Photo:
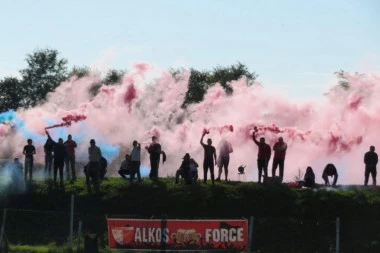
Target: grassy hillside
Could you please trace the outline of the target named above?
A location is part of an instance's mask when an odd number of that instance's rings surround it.
[[[336,218],[340,216],[341,252],[380,252],[380,188],[347,187],[332,189],[321,187],[313,190],[289,188],[285,185],[263,185],[255,183],[243,183],[235,182],[210,184],[176,185],[173,178],[163,178],[157,186],[148,179],[141,184],[131,184],[122,178],[110,178],[102,182],[98,192],[93,187],[88,190],[82,177],[74,183],[66,182],[62,186],[53,184],[49,181],[37,181],[27,186],[25,191],[16,193],[7,188],[2,189],[0,197],[1,210],[7,209],[5,228],[6,236],[12,247],[23,245],[47,245],[51,248],[62,248],[66,245],[69,229],[70,195],[75,194],[74,206],[75,214],[74,226],[75,234],[78,229],[79,220],[83,222],[82,233],[98,233],[100,248],[107,248],[107,234],[106,217],[166,218],[175,219],[229,218],[254,217],[253,250],[257,252],[328,252],[335,246]],[[30,252],[43,252],[45,251],[29,248]],[[28,252],[18,248],[18,252]]]

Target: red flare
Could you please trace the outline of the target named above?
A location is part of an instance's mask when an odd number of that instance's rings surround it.
[[[201,133],[205,134],[209,134],[210,132],[210,130],[205,128],[203,128],[203,132]]]
[[[358,108],[362,102],[363,98],[362,96],[356,95],[352,97],[351,97],[349,102],[348,104],[349,108],[354,110],[358,109]]]
[[[234,129],[232,125],[226,125],[222,126],[214,126],[207,129],[208,128],[204,128],[203,130],[203,134],[209,134],[211,130],[214,131],[218,131],[220,135],[221,134],[225,131],[228,131],[233,132]]]
[[[73,114],[72,115],[68,115],[62,118],[63,123],[56,124],[51,126],[45,127],[45,129],[49,129],[59,127],[67,127],[71,125],[73,121],[74,122],[77,122],[83,120],[85,120],[87,117],[85,115],[81,115]]]
[[[125,102],[128,106],[128,109],[130,113],[131,111],[132,103],[135,98],[137,98],[137,93],[133,83],[131,83],[127,88],[127,89],[124,95],[124,104]]]

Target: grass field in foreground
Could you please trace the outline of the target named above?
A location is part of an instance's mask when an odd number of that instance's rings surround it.
[[[342,252],[379,252],[380,242],[380,188],[349,186],[335,188],[297,189],[282,185],[264,185],[251,182],[221,182],[214,185],[201,183],[193,185],[174,184],[174,178],[162,178],[159,184],[152,184],[148,178],[141,184],[132,184],[120,178],[109,178],[102,182],[98,192],[93,187],[87,188],[83,177],[74,182],[65,181],[63,185],[56,185],[48,180],[37,180],[27,185],[25,190],[20,192],[11,192],[9,186],[3,187],[0,193],[0,201],[2,213],[7,209],[5,232],[13,252],[66,252],[69,232],[69,215],[71,194],[75,195],[74,208],[74,231],[76,236],[79,221],[83,221],[82,234],[95,233],[99,235],[99,247],[105,251],[108,243],[107,234],[106,217],[149,218],[153,217],[157,218],[164,217],[172,219],[226,219],[254,216],[254,250],[264,253],[275,252],[276,247],[287,248],[286,252],[312,252],[312,248],[321,247],[325,250],[335,244],[335,221],[338,216],[341,220],[341,242]],[[276,237],[276,243],[272,242]]]

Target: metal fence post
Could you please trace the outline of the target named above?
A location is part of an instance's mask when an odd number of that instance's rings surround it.
[[[7,209],[5,207],[3,211],[3,216],[1,228],[0,237],[0,247],[2,247],[4,235],[5,228],[6,218]]]
[[[80,241],[81,235],[82,225],[82,221],[80,220],[79,222],[77,236],[77,252],[79,253],[80,251]]]
[[[251,252],[253,240],[253,228],[254,218],[255,217],[251,216],[249,222],[249,229],[248,233],[249,231],[248,246],[248,253],[252,253]]]
[[[74,207],[74,194],[71,194],[71,204],[70,221],[70,226],[69,245],[70,250],[72,250],[73,238],[73,223]]]
[[[340,219],[338,216],[336,219],[336,251],[334,252],[339,253],[340,251]]]

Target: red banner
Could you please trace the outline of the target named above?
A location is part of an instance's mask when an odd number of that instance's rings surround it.
[[[108,225],[109,248],[114,249],[139,249],[160,250],[164,249],[171,250],[237,250],[246,250],[248,242],[248,224],[247,220],[159,220],[155,219],[149,220],[123,219],[107,219]]]

